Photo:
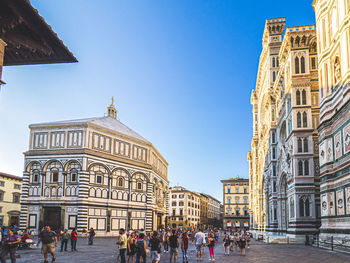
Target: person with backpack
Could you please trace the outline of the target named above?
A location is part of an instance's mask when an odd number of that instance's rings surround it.
[[[48,261],[48,254],[49,252],[52,256],[52,262],[54,262],[56,258],[55,255],[55,247],[57,247],[57,234],[53,231],[50,230],[52,229],[48,226],[47,226],[43,228],[44,230],[40,232],[39,236],[38,237],[38,241],[37,245],[38,247],[42,241],[42,245],[41,252],[44,256],[44,263],[47,263]]]
[[[11,230],[8,231],[8,236],[4,237],[3,241],[4,245],[0,253],[0,255],[1,263],[6,263],[6,260],[5,258],[9,252],[10,255],[11,261],[11,263],[15,263],[16,261],[16,250],[20,241],[21,241],[19,237]]]
[[[60,235],[61,243],[61,250],[60,250],[62,253],[64,247],[65,252],[66,250],[67,252],[67,247],[68,241],[70,238],[70,234],[69,234],[67,229],[65,229],[63,233]]]
[[[226,255],[229,256],[230,246],[230,239],[228,234],[225,234],[225,236],[223,240],[223,244],[225,249],[225,257]]]
[[[157,231],[154,231],[152,237],[150,238],[149,245],[151,248],[151,254],[152,262],[155,263],[159,263],[160,259],[161,247],[161,241],[158,237],[158,235]]]
[[[74,228],[71,233],[70,235],[71,241],[71,249],[72,253],[73,251],[77,251],[76,247],[78,238],[78,235],[77,230],[78,229]]]
[[[203,247],[205,244],[205,235],[200,228],[199,231],[196,233],[194,239],[195,237],[196,244],[195,242],[196,248],[196,257],[198,258],[199,256],[200,260],[202,260],[203,252]]]
[[[208,235],[208,246],[209,250],[210,258],[209,260],[211,261],[215,261],[215,258],[214,249],[216,241],[214,237],[214,234],[210,233]]]
[[[146,263],[147,256],[147,252],[146,241],[144,240],[145,236],[145,234],[141,232],[139,235],[139,238],[136,243],[137,252],[136,255],[136,263],[140,263],[140,259],[142,258],[143,259],[143,263]]]
[[[178,250],[179,244],[179,238],[177,234],[175,229],[172,230],[172,234],[169,238],[170,254],[170,263],[172,262],[172,258],[174,257],[174,263],[178,262],[177,261]]]
[[[88,245],[93,245],[94,235],[95,237],[95,232],[93,228],[91,227],[88,233]]]
[[[182,235],[181,242],[182,240],[181,244],[181,248],[183,253],[183,261],[184,263],[188,263],[188,258],[187,254],[189,238],[187,232],[184,232]]]

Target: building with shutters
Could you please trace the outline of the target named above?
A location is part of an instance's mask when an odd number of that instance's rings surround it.
[[[220,180],[223,185],[223,203],[224,207],[223,224],[223,229],[228,230],[238,230],[249,229],[250,225],[249,224],[249,179],[239,178],[238,177],[225,180]]]
[[[6,173],[0,172],[0,226],[15,226],[13,225],[19,226],[20,206],[22,182],[22,178],[17,176],[11,175]]]
[[[96,230],[97,235],[117,235],[120,228],[154,230],[164,227],[167,223],[168,207],[168,181],[167,177],[168,163],[151,143],[117,119],[117,112],[113,103],[107,108],[107,116],[102,117],[35,124],[30,125],[30,138],[29,149],[25,153],[25,169],[23,175],[23,182],[20,224],[21,229],[26,227],[38,231],[44,226],[49,225],[54,229],[63,228],[72,229],[77,227],[79,232],[92,227]]]
[[[170,187],[169,196],[169,227],[174,228],[184,228],[189,227],[196,228],[200,226],[200,215],[201,195],[198,193],[190,191],[183,187],[180,186]]]

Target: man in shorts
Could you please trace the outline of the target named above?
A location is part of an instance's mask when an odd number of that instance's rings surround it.
[[[177,234],[175,229],[173,229],[172,232],[172,234],[169,239],[170,253],[170,263],[172,262],[172,259],[174,255],[174,263],[178,262],[177,261],[178,250],[179,244],[179,238]]]
[[[149,246],[151,247],[151,254],[152,262],[155,263],[159,263],[160,258],[161,246],[161,241],[159,237],[158,239],[158,234],[155,230],[149,242]]]
[[[44,263],[48,263],[48,254],[49,252],[52,256],[52,262],[54,262],[56,258],[55,255],[55,247],[57,247],[57,236],[55,232],[51,231],[51,228],[48,226],[46,226],[44,231],[41,232],[38,237],[38,241],[37,246],[41,245],[40,244],[41,241],[42,243],[42,247],[41,252],[44,256]],[[54,244],[55,242],[55,246]]]
[[[199,231],[195,234],[196,248],[196,255],[197,259],[199,256],[200,260],[202,260],[203,252],[203,247],[205,243],[205,235],[200,228]]]

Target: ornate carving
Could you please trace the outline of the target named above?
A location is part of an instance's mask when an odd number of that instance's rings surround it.
[[[334,82],[337,83],[341,80],[341,67],[339,55],[338,57],[337,55],[334,61]]]

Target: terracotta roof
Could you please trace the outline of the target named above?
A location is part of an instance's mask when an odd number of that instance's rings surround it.
[[[0,0],[0,38],[6,42],[4,61],[4,66],[13,65],[38,64],[77,62],[77,60],[74,56],[63,43],[52,29],[39,14],[37,10],[32,7],[29,0]]]
[[[0,176],[5,177],[12,179],[14,179],[22,181],[23,179],[24,178],[13,175],[1,172],[0,171]]]

